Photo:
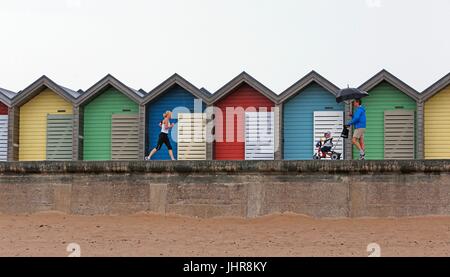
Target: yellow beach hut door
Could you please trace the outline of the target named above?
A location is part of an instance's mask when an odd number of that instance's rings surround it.
[[[206,113],[178,113],[178,141],[177,146],[178,160],[206,160]]]

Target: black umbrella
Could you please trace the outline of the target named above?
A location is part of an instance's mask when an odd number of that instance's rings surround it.
[[[369,96],[370,95],[366,92],[356,88],[348,88],[338,91],[336,98],[336,102],[339,103],[348,100],[360,99],[364,97]]]

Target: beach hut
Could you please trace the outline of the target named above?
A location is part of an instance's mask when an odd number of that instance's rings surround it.
[[[12,102],[12,109],[10,121],[12,125],[13,134],[10,134],[11,141],[10,144],[13,148],[10,152],[14,158],[23,161],[56,160],[71,160],[73,152],[73,133],[74,127],[73,106],[76,99],[80,93],[59,85],[54,82],[46,76],[43,76],[37,80],[17,95]]]
[[[450,140],[447,139],[450,135],[450,73],[449,73],[422,93],[421,99],[424,104],[424,159],[450,159]]]
[[[276,94],[245,72],[244,71],[212,95],[212,103],[215,107],[214,118],[215,131],[214,154],[214,159],[219,160],[271,160],[275,159],[276,143],[278,134],[276,123],[277,121],[275,109],[274,109],[278,99]]]
[[[210,159],[210,152],[207,147],[206,132],[207,119],[206,108],[209,102],[209,93],[205,90],[201,90],[196,87],[178,74],[174,74],[146,95],[142,103],[142,112],[141,117],[145,119],[142,128],[145,126],[146,133],[145,138],[145,152],[147,155],[156,146],[161,129],[159,124],[165,111],[172,111],[172,122],[175,126],[170,133],[169,138],[172,146],[175,159],[182,160],[203,160]],[[167,150],[163,149],[162,151],[158,151],[152,158],[154,160],[171,160]]]
[[[8,125],[9,111],[11,104],[11,100],[16,94],[6,89],[0,88],[0,161],[8,161]]]
[[[312,71],[289,88],[280,95],[280,100],[283,122],[282,132],[283,142],[283,159],[288,160],[311,160],[316,150],[315,144],[323,135],[326,131],[331,131],[336,145],[336,151],[342,153],[341,159],[344,159],[344,140],[338,140],[342,131],[344,120],[344,111],[345,105],[336,103],[336,94],[339,88],[314,71]]]
[[[419,99],[419,94],[412,88],[386,70],[382,70],[358,88],[368,92],[370,95],[362,100],[363,104],[366,108],[367,124],[365,139],[366,159],[371,160],[396,159],[415,159],[417,147],[416,142],[417,130],[416,126],[417,120],[417,102]],[[353,147],[353,159],[359,159],[359,152]]]
[[[145,93],[143,90],[138,91],[130,88],[111,75],[107,75],[95,84],[79,97],[76,103],[76,113],[80,120],[79,136],[78,144],[80,145],[79,158],[85,160],[137,160],[142,158],[143,154],[142,148],[143,146],[143,132],[139,128],[139,104]]]

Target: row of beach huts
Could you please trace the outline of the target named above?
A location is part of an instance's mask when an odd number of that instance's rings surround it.
[[[315,151],[315,142],[327,131],[332,131],[336,143],[345,122],[349,120],[352,111],[349,103],[336,103],[335,96],[339,88],[319,74],[312,71],[280,94],[276,94],[244,71],[214,93],[198,88],[176,73],[150,92],[132,89],[111,75],[107,75],[86,91],[68,89],[43,76],[18,93],[0,88],[0,161],[87,160],[141,160],[156,145],[160,131],[159,123],[165,110],[172,110],[175,127],[170,137],[175,157],[179,160],[311,160]],[[370,95],[362,100],[367,112],[366,149],[366,159],[374,160],[395,159],[450,159],[450,73],[420,93],[387,71],[382,70],[359,87]],[[349,138],[336,144],[336,151],[342,152],[344,159],[359,158],[359,153],[353,149]],[[163,149],[154,156],[153,160],[169,160],[168,152]]]

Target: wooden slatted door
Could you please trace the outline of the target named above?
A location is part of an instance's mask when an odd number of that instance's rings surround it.
[[[46,155],[46,159],[52,161],[57,161],[72,160],[72,154],[73,146],[72,142],[73,130],[73,115],[52,115],[48,114],[47,117],[47,134]]]
[[[0,161],[7,161],[8,135],[8,115],[0,115]]]
[[[335,146],[334,151],[342,154],[340,159],[344,159],[344,139],[339,139],[342,132],[344,121],[344,116],[342,111],[314,111],[314,124],[312,152],[314,154],[316,153],[317,149],[315,145],[324,135],[328,131],[332,132],[333,142]]]
[[[274,133],[274,112],[245,112],[245,160],[274,160],[274,150],[275,152],[274,142],[275,138]]]
[[[111,141],[111,156],[112,160],[139,160],[139,118],[137,114],[112,114]]]
[[[206,160],[206,114],[202,113],[178,113],[178,141],[177,146],[178,160]]]
[[[384,111],[384,159],[415,159],[415,112],[411,110],[395,110],[393,111]]]

